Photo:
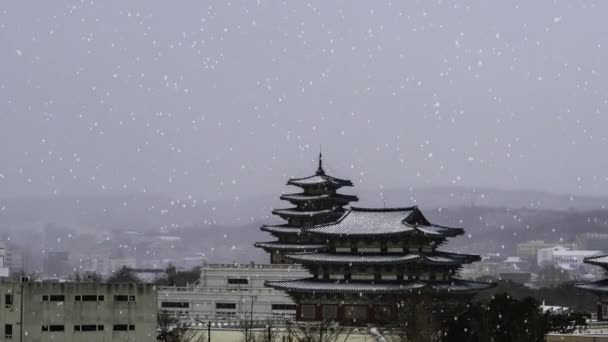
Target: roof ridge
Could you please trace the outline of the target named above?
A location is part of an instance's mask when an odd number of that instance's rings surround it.
[[[351,206],[350,209],[351,211],[368,212],[391,212],[406,211],[410,211],[415,209],[419,207],[415,205],[416,206],[404,207],[380,208],[367,208]]]

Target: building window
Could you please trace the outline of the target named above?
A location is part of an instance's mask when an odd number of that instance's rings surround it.
[[[228,278],[228,284],[235,285],[246,285],[249,283],[248,279],[242,278]]]
[[[301,306],[301,313],[302,319],[309,320],[314,320],[315,318],[315,305],[308,304],[304,304],[302,305]]]
[[[8,339],[12,339],[13,329],[12,324],[5,324],[5,338]]]
[[[189,308],[189,302],[162,302],[161,305],[162,308]]]
[[[63,325],[42,325],[42,328],[41,328],[43,332],[61,332],[65,331],[65,326]]]
[[[291,311],[295,311],[296,309],[296,305],[294,304],[272,304],[272,310],[276,310]]]
[[[64,302],[65,300],[65,295],[43,295],[42,297],[42,301],[60,302]]]
[[[8,308],[12,307],[13,303],[13,298],[12,294],[5,294],[5,306]]]
[[[326,320],[332,320],[332,321],[337,319],[337,305],[323,305],[323,319]]]
[[[96,331],[97,331],[97,325],[82,325],[81,327],[81,331],[85,332]]]
[[[135,329],[135,325],[119,324],[115,325],[113,325],[113,331],[134,331]]]
[[[216,309],[236,309],[236,304],[234,303],[216,303]]]
[[[133,295],[115,295],[114,297],[114,301],[119,302],[134,302],[136,301],[136,297]]]
[[[93,302],[104,301],[104,296],[102,295],[99,296],[95,295],[75,295],[74,300],[76,302]]]

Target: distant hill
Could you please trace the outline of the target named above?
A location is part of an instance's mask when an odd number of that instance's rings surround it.
[[[159,194],[139,193],[135,194],[122,194],[37,198],[0,198],[0,226],[16,225],[23,226],[48,223],[79,227],[83,229],[118,229],[157,230],[165,228],[199,225],[225,225],[234,226],[245,225],[255,222],[277,220],[271,216],[271,208],[288,206],[291,204],[278,200],[279,194],[265,194],[255,198],[227,201],[196,202],[192,199],[182,200]],[[354,206],[388,207],[418,205],[426,211],[438,208],[475,207],[524,208],[538,210],[572,210],[579,211],[602,210],[608,207],[608,197],[595,197],[575,196],[534,191],[503,190],[486,188],[440,187],[441,188],[387,189],[380,191],[352,188],[347,188],[342,192],[356,194],[361,198]]]
[[[258,230],[262,224],[280,221],[270,214],[273,207],[290,206],[278,200],[279,194],[261,196],[254,199],[198,203],[191,199],[184,201],[161,195],[147,193],[72,197],[0,199],[0,233],[12,235],[16,232],[24,233],[38,231],[43,225],[52,224],[68,227],[73,231],[94,232],[114,230],[178,236],[182,238],[184,255],[202,254],[210,262],[266,262],[269,256],[253,247],[253,242],[274,240],[271,236]],[[511,191],[491,189],[455,188],[389,189],[382,192],[363,190],[356,192],[346,188],[345,193],[355,193],[362,199],[356,206],[388,207],[418,204],[431,221],[441,224],[466,228],[466,235],[449,241],[444,249],[461,252],[514,254],[516,243],[532,239],[541,239],[549,241],[571,241],[580,232],[608,232],[608,198],[583,197],[527,191]]]

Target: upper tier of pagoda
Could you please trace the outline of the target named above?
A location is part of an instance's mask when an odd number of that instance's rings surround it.
[[[320,153],[318,168],[313,176],[302,178],[293,178],[287,181],[287,185],[299,186],[304,191],[297,193],[284,194],[280,198],[293,204],[295,207],[276,209],[271,213],[288,222],[278,225],[265,225],[260,229],[278,237],[278,241],[266,242],[256,242],[255,246],[263,249],[271,254],[271,263],[281,263],[292,262],[284,257],[287,253],[307,251],[319,251],[324,249],[325,245],[317,241],[313,237],[301,235],[302,228],[331,223],[339,219],[345,212],[345,206],[354,201],[359,200],[356,196],[340,194],[336,191],[343,186],[353,186],[352,182],[327,175],[323,167],[322,155]]]
[[[310,188],[319,187],[324,187],[328,190],[332,189],[335,190],[345,186],[353,186],[353,183],[349,180],[339,179],[326,174],[323,168],[322,161],[322,156],[320,153],[319,158],[319,165],[317,170],[314,175],[308,177],[300,178],[292,178],[287,181],[287,185],[297,186],[306,190]]]

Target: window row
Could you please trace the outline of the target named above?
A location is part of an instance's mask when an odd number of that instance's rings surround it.
[[[244,278],[228,278],[228,284],[235,285],[245,285],[249,284],[249,283],[248,279]]]
[[[104,331],[104,325],[90,324],[86,324],[82,325],[74,325],[74,332],[85,332]],[[65,332],[65,325],[42,325],[40,329],[44,332]],[[112,326],[113,331],[135,331],[135,325],[129,324],[116,324]],[[10,327],[10,334],[12,335],[12,325],[5,325],[5,335],[7,335]]]
[[[162,308],[189,308],[189,302],[162,302],[161,305]]]
[[[105,299],[105,295],[74,295],[74,302],[103,302]],[[42,302],[65,302],[67,296],[63,295],[42,295]],[[136,296],[132,295],[114,295],[114,301],[119,302],[136,302]],[[9,305],[9,301],[6,299],[6,305]],[[12,298],[11,296],[10,304],[12,305]]]

